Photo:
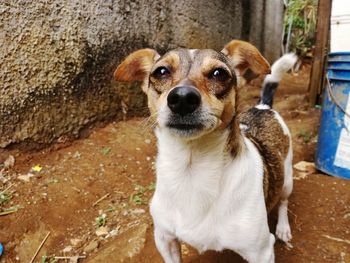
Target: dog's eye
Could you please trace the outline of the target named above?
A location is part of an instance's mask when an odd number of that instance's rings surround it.
[[[170,75],[170,71],[165,67],[161,66],[154,70],[152,74],[151,75],[153,78],[158,79],[162,79],[168,77]]]
[[[221,82],[225,82],[230,78],[230,74],[224,69],[220,68],[214,68],[216,69],[212,70],[208,76],[211,79]]]

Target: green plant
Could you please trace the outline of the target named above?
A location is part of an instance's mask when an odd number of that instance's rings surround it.
[[[15,212],[19,210],[20,209],[24,208],[24,207],[20,205],[16,205],[11,207],[5,208],[0,209],[0,211],[5,212],[10,212],[14,211]]]
[[[11,194],[6,191],[5,192],[1,192],[0,195],[0,205],[2,205],[8,202],[11,198],[12,197]]]
[[[139,205],[143,204],[142,195],[141,193],[137,193],[135,194],[131,194],[130,199],[131,202],[137,205]]]
[[[45,255],[41,257],[41,262],[39,263],[57,263],[58,261],[57,259],[48,257]]]
[[[117,209],[112,203],[106,210],[105,208],[105,212],[113,212],[117,210]]]
[[[300,131],[297,136],[299,137],[297,138],[302,138],[304,143],[309,143],[311,140],[313,135],[311,131],[307,130],[300,130]]]
[[[304,56],[310,51],[315,40],[316,25],[317,19],[317,8],[318,0],[290,0],[288,4],[284,18],[284,29],[285,35],[284,37],[286,40],[289,33],[290,22],[292,23],[291,27],[291,31],[289,47],[289,51],[293,51],[298,53]]]
[[[102,147],[101,153],[104,155],[108,155],[110,153],[111,149],[110,147],[104,147],[103,149]]]
[[[105,226],[107,221],[107,217],[106,214],[103,214],[99,215],[99,216],[95,218],[95,224],[97,228],[100,227]]]
[[[154,191],[156,187],[156,186],[155,182],[151,182],[148,186],[148,190]]]
[[[137,185],[135,185],[135,192],[130,195],[129,201],[134,204],[136,205],[140,205],[145,203],[143,199],[145,193],[149,191],[154,191],[155,189],[155,184],[156,183],[152,182],[147,186]]]

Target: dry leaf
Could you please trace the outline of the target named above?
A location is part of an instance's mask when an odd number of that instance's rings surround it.
[[[315,164],[311,162],[301,161],[299,162],[293,166],[295,169],[301,172],[307,172],[309,174],[315,173],[316,171]]]
[[[77,246],[81,241],[82,243],[82,239],[74,238],[72,239],[70,239],[70,244],[71,242],[72,246]]]
[[[24,182],[30,182],[30,178],[35,176],[31,173],[29,173],[25,175],[20,175],[16,178]]]
[[[293,176],[294,180],[299,180],[304,179],[311,173],[305,172],[297,172],[296,174],[295,172]]]
[[[65,247],[62,251],[63,253],[67,253],[71,252],[73,248],[71,247],[73,246],[69,246]]]
[[[108,227],[104,226],[102,226],[98,228],[95,233],[96,233],[97,236],[101,236],[106,235],[110,232],[109,231]]]

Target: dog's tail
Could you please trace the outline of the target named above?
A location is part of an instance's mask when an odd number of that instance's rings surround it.
[[[295,64],[297,61],[298,57],[293,53],[289,53],[284,55],[276,61],[274,63],[271,68],[271,74],[267,75],[262,85],[261,98],[258,104],[263,106],[266,108],[272,108],[274,94],[284,73],[291,69]]]

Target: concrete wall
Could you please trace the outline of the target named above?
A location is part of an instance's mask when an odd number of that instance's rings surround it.
[[[127,116],[147,114],[145,99],[136,85],[124,85],[113,82],[112,74],[116,66],[127,54],[139,48],[150,47],[155,48],[161,52],[179,46],[197,48],[209,47],[220,50],[224,44],[234,38],[241,38],[249,40],[255,44],[266,54],[268,59],[273,60],[279,56],[279,43],[274,42],[264,43],[265,35],[280,37],[281,31],[275,22],[267,23],[271,18],[271,8],[280,12],[283,1],[227,0],[207,1],[185,0],[171,1],[157,0],[153,1],[139,0],[126,1],[118,0],[102,0],[98,1],[80,0],[39,0],[35,1],[17,0],[9,0],[0,2],[0,57],[1,61],[0,74],[0,148],[21,142],[44,144],[78,135],[82,129],[96,122],[112,118],[122,118],[127,107]]]

